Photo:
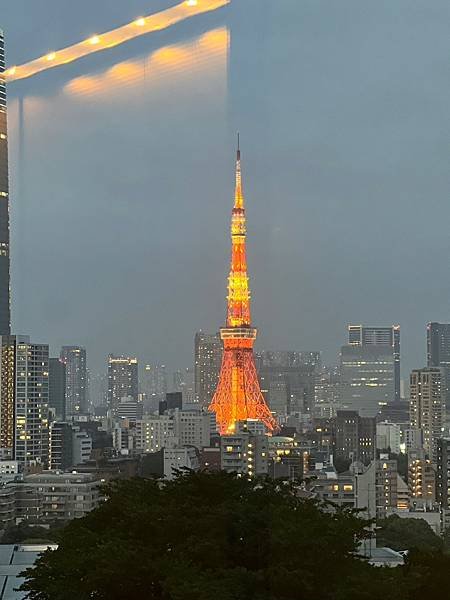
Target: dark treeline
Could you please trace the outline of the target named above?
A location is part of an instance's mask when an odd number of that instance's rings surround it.
[[[315,500],[300,499],[293,484],[263,479],[252,480],[224,473],[189,473],[163,484],[156,480],[138,479],[112,482],[104,490],[109,500],[82,519],[72,521],[59,534],[59,549],[42,554],[35,568],[28,571],[24,588],[33,600],[69,600],[142,598],[152,600],[324,600],[417,600],[450,597],[450,559],[442,545],[411,548],[404,566],[393,568],[372,566],[358,555],[359,544],[370,535],[368,522],[352,509],[332,510]],[[383,536],[390,534],[385,523]]]

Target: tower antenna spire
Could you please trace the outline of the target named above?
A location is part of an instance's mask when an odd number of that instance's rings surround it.
[[[235,175],[236,179],[235,188],[235,203],[234,207],[244,209],[244,201],[242,189],[241,172],[241,165],[240,160],[241,162],[240,143],[240,135],[237,131],[237,143],[236,166],[236,171]]]

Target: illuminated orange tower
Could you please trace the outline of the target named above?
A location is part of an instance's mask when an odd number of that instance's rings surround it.
[[[248,282],[246,254],[246,222],[241,180],[240,150],[238,137],[235,197],[231,223],[231,233],[232,245],[230,274],[228,280],[228,305],[226,326],[220,330],[224,348],[221,370],[218,385],[208,410],[216,413],[217,423],[221,434],[233,432],[237,421],[251,419],[257,419],[263,422],[270,432],[277,428],[277,424],[270,411],[261,392],[253,355],[253,347],[257,332],[251,325],[250,306],[250,292]]]

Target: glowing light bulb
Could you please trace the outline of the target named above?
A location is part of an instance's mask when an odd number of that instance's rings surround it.
[[[135,21],[135,24],[138,26],[144,26],[145,24],[145,18],[141,17],[139,18]]]
[[[100,39],[98,35],[94,35],[89,39],[89,43],[93,45],[95,45],[99,43],[100,41]]]
[[[187,0],[187,5],[192,7],[197,6],[198,2],[198,0]]]
[[[50,52],[46,57],[47,60],[50,61],[54,60],[56,56],[56,53],[54,52]]]

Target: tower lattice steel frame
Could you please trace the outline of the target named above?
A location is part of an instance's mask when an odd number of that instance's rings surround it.
[[[240,151],[238,139],[235,197],[231,223],[231,237],[232,241],[231,266],[228,281],[228,305],[226,326],[220,330],[224,348],[222,363],[218,385],[209,408],[210,411],[215,412],[218,426],[221,434],[227,434],[234,431],[236,422],[254,419],[262,421],[270,432],[277,430],[277,424],[261,392],[253,354],[253,347],[257,332],[256,328],[251,326],[250,303],[250,291],[248,282],[246,252],[246,219],[242,189]]]

